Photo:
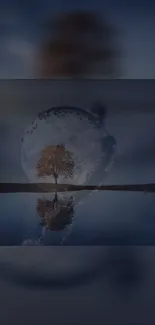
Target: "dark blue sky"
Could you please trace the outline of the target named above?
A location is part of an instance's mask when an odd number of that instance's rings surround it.
[[[155,52],[155,44],[154,40],[155,22],[154,18],[155,12],[155,5],[154,1],[120,1],[116,0],[110,1],[75,1],[51,1],[47,0],[43,1],[28,1],[24,2],[7,0],[0,2],[1,11],[0,16],[0,36],[1,40],[0,51],[0,77],[12,78],[21,77],[34,77],[34,62],[32,65],[32,57],[34,61],[34,53],[41,36],[42,32],[41,28],[42,22],[56,13],[62,11],[68,11],[78,9],[91,9],[100,13],[111,23],[117,28],[119,49],[121,53],[121,57],[122,77],[129,78],[154,78],[155,74],[155,66],[154,62]]]

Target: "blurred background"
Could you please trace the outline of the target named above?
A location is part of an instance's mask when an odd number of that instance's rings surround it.
[[[103,78],[142,79],[155,79],[155,66],[154,62],[155,52],[154,32],[155,28],[155,3],[151,1],[116,0],[110,1],[94,0],[90,2],[86,0],[67,1],[38,1],[34,0],[23,2],[16,0],[2,0],[0,4],[0,78],[11,79],[22,78]],[[154,273],[155,269],[154,247],[99,247],[92,247],[21,247],[0,247],[0,278],[2,306],[0,316],[0,323],[9,325],[13,323],[20,324],[66,324],[96,325],[101,324],[155,324],[155,318],[154,306],[155,280]],[[1,84],[1,108],[7,99],[9,111],[4,106],[4,111],[8,112],[8,124],[13,121],[12,114],[18,120],[18,114],[11,113],[12,103],[12,92],[14,97],[13,106],[19,107],[15,98],[16,90],[19,94],[19,87],[11,86],[11,91],[7,85]],[[144,213],[143,225],[146,230],[148,226],[148,211],[150,207],[150,197],[146,196],[148,201]],[[7,228],[14,230],[14,225],[11,219],[7,221],[5,217],[6,211],[0,211]],[[1,142],[6,132],[6,125],[1,122]],[[145,118],[140,121],[144,137],[146,131]],[[16,201],[11,197],[14,215],[20,214],[14,207]],[[147,94],[145,86],[140,88],[139,95]],[[149,225],[152,230],[151,221],[154,225],[153,208]],[[132,91],[127,91],[128,102],[131,93],[135,90],[134,85]],[[138,153],[131,148],[131,157]],[[127,231],[123,238],[123,242],[128,240]],[[118,94],[117,87],[113,87],[113,91]],[[118,203],[116,199],[116,209],[119,214]],[[126,125],[120,123],[127,133]],[[149,84],[148,89],[153,89],[153,84]],[[145,152],[143,156],[147,159],[149,155]],[[20,103],[26,106],[26,99]],[[7,197],[4,203],[9,207]],[[23,92],[22,84],[20,89],[22,97]],[[133,206],[133,215],[137,214]],[[4,239],[2,230],[0,239]],[[139,167],[134,169],[136,175]],[[136,125],[133,132],[136,136]],[[37,85],[35,93],[39,92]],[[153,172],[149,173],[151,180]],[[141,96],[144,104],[145,97]],[[144,111],[148,108],[146,103]],[[141,165],[140,159],[137,166]],[[76,93],[77,99],[80,93]],[[143,142],[141,147],[143,152]]]
[[[73,1],[69,0],[63,1],[39,1],[33,0],[22,3],[18,0],[0,0],[0,78],[24,78],[57,77],[77,77],[79,76],[103,78],[154,78],[155,74],[155,67],[154,63],[155,51],[154,35],[155,23],[154,19],[155,5],[153,1],[138,1],[128,0],[124,1],[120,0],[102,1],[98,0],[90,2],[86,0]]]

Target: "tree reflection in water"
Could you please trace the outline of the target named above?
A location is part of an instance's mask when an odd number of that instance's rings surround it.
[[[46,230],[56,231],[61,231],[65,229],[68,225],[72,224],[72,220],[74,216],[74,206],[73,199],[72,197],[68,198],[58,198],[58,194],[56,192],[53,200],[41,199],[40,197],[37,201],[36,209],[37,213],[41,219],[41,223],[40,223],[43,228],[42,236],[41,236],[40,240],[43,241],[45,236]]]

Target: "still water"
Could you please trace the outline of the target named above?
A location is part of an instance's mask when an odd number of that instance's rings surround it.
[[[36,203],[38,200],[38,194],[1,194],[0,203],[1,226],[0,229],[0,245],[77,245],[155,245],[155,222],[154,217],[155,213],[154,194],[146,193],[135,193],[95,192],[86,196],[84,201],[80,204],[75,205],[69,217],[65,212],[65,217],[69,220],[64,222],[62,217],[57,224],[46,229],[42,223],[42,219],[38,214],[36,210]],[[51,201],[54,199],[51,194]]]

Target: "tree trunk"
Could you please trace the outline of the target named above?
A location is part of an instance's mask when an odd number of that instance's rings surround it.
[[[52,173],[51,173],[55,181],[55,184],[57,184],[58,176],[58,174],[53,170],[52,169]]]
[[[55,196],[53,202],[53,209],[55,209],[55,207],[58,201],[57,193],[56,191]]]

